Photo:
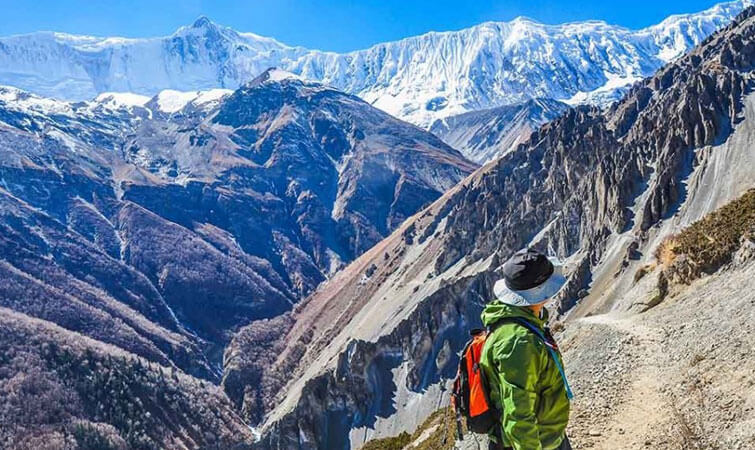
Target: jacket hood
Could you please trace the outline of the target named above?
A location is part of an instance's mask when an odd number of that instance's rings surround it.
[[[522,318],[543,329],[548,319],[548,314],[547,309],[543,308],[543,318],[537,317],[531,309],[524,307],[513,306],[502,303],[501,301],[496,300],[486,305],[481,315],[482,322],[485,327],[489,326],[504,318]]]

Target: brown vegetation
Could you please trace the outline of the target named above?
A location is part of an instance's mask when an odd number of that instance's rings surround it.
[[[445,407],[434,411],[410,436],[407,432],[403,432],[397,436],[372,440],[366,443],[361,450],[399,450],[403,449],[420,450],[448,450],[453,449],[456,442],[456,428],[453,410],[451,407]]]
[[[730,261],[733,254],[741,245],[743,238],[752,240],[755,236],[755,188],[747,192],[740,198],[726,205],[683,230],[676,238],[677,244],[673,251],[678,255],[687,255],[691,263],[695,265],[701,273],[711,273]]]
[[[134,355],[94,341],[52,325],[0,307],[0,448],[27,449],[52,448],[101,449],[214,448],[243,448],[251,444],[251,433],[233,411],[229,402],[216,387],[188,376],[177,370],[155,364]]]
[[[680,232],[664,239],[655,252],[655,257],[663,267],[663,271],[659,277],[658,286],[659,294],[653,303],[658,304],[667,294],[669,283],[683,283],[687,284],[705,274],[711,274],[731,261],[735,253],[747,241],[755,241],[755,189],[751,189],[742,196],[687,227]],[[638,279],[637,273],[634,280]]]
[[[649,263],[651,264],[646,264],[642,266],[636,271],[633,279],[635,283],[641,280],[644,276],[653,271],[657,267],[657,263]],[[663,243],[660,245],[663,246]]]
[[[663,266],[666,267],[670,266],[676,258],[679,245],[675,235],[666,236],[655,250],[654,255],[658,263]]]
[[[731,260],[732,255],[740,247],[742,240],[755,238],[755,189],[751,189],[742,196],[691,225],[668,241],[667,248],[663,250],[659,248],[661,252],[673,252],[674,256],[685,255],[690,259],[690,263],[695,265],[700,272],[711,273]]]

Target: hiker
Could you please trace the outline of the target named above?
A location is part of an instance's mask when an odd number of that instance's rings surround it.
[[[559,291],[565,282],[562,266],[559,262],[531,249],[526,249],[516,253],[502,266],[503,278],[494,284],[495,300],[487,304],[482,313],[482,321],[486,328],[471,331],[472,337],[462,352],[452,394],[452,403],[456,416],[456,435],[463,440],[462,418],[466,418],[467,429],[475,433],[487,433],[490,439],[489,450],[570,450],[571,446],[565,434],[572,395],[566,378],[560,353],[554,339],[546,326],[548,315],[543,305]]]
[[[494,284],[495,300],[487,304],[482,313],[482,321],[489,333],[480,356],[480,365],[488,382],[490,399],[496,411],[500,411],[500,422],[490,433],[490,449],[541,450],[566,450],[571,448],[565,432],[569,416],[571,392],[563,370],[563,363],[554,339],[546,326],[549,315],[543,304],[554,296],[565,283],[561,263],[534,250],[526,249],[515,253],[502,267],[503,278]]]

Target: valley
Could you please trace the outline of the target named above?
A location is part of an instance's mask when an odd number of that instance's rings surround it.
[[[653,249],[681,217],[696,220],[753,187],[750,83],[753,19],[745,16],[684,57],[633,88],[622,100],[606,110],[586,107],[573,109],[536,131],[527,143],[475,173],[333,278],[293,312],[294,322],[271,363],[287,377],[271,372],[262,390],[248,392],[245,398],[260,398],[277,406],[266,415],[267,445],[284,448],[304,436],[326,448],[331,437],[349,435],[352,443],[398,433],[396,426],[414,428],[443,402],[443,385],[455,370],[454,361],[446,356],[460,351],[467,330],[477,324],[480,308],[490,296],[496,269],[505,255],[528,244],[565,257],[573,275],[552,306],[562,315],[574,308],[573,317],[612,310],[630,310],[637,297],[629,287],[636,268],[653,260]],[[729,169],[721,183],[699,182],[715,173],[724,159]],[[231,344],[232,351],[244,353],[243,340]],[[258,333],[255,323],[239,335]],[[385,403],[385,391],[392,392],[393,401]],[[228,378],[237,370],[256,370],[230,367]]]
[[[458,31],[426,34],[343,54],[287,46],[273,39],[220,26],[204,17],[164,38],[104,38],[45,32],[0,38],[0,449],[70,449],[443,449],[487,446],[484,436],[453,439],[448,402],[460,352],[501,274],[500,266],[513,252],[528,246],[564,260],[568,282],[548,305],[575,395],[568,432],[575,448],[744,449],[755,446],[755,407],[752,347],[747,340],[755,325],[755,8],[750,0],[738,0],[634,30],[595,21],[545,25],[529,19],[486,23]]]
[[[0,109],[4,122],[0,127],[3,273],[10,282],[0,289],[3,304],[112,343],[162,363],[173,362],[190,373],[211,379],[216,378],[222,350],[235,328],[254,319],[276,316],[286,311],[341,266],[380,240],[407,216],[439,196],[476,167],[432,135],[398,121],[351,96],[295,79],[267,80],[268,73],[220,102],[189,103],[174,111],[159,110],[160,96],[145,106],[109,108],[97,103],[81,105],[49,100],[7,88]],[[125,334],[99,334],[114,319]],[[68,316],[72,301],[78,318]]]

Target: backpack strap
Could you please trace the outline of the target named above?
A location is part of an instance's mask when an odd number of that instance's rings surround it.
[[[540,329],[525,319],[516,317],[502,319],[488,327],[488,332],[491,333],[501,325],[508,322],[514,322],[524,327],[534,333],[544,344],[548,350],[561,376],[566,390],[567,397],[570,401],[574,397],[572,392],[562,365],[558,357],[558,347],[552,339],[548,339]]]
[[[565,386],[567,397],[570,400],[574,398],[564,370],[557,355],[557,347],[554,342],[546,338],[542,331],[537,327],[524,319],[514,318],[513,320],[533,332],[537,337],[541,339],[546,346],[559,371]]]

